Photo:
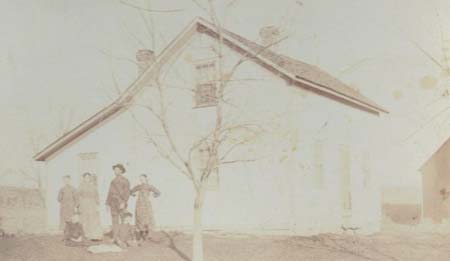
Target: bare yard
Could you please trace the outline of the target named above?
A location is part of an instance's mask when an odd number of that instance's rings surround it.
[[[450,236],[434,234],[402,233],[385,233],[369,236],[335,235],[326,234],[317,236],[305,237],[226,235],[205,235],[205,244],[206,260],[211,261],[227,260],[240,261],[266,261],[273,260],[280,261],[297,260],[308,261],[337,260],[348,261],[371,260],[394,261],[398,260],[411,261],[439,261],[450,260]],[[65,247],[60,236],[41,235],[37,236],[24,236],[0,239],[0,260],[7,261],[43,260],[47,261],[54,260],[79,261],[85,260],[100,261],[130,260],[137,261],[149,261],[153,260],[176,261],[190,260],[190,251],[191,243],[190,236],[182,234],[164,234],[160,234],[160,242],[149,242],[140,247],[131,248],[122,253],[94,254],[88,253],[85,248]]]

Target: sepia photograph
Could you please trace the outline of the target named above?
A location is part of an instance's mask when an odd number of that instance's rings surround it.
[[[416,261],[450,261],[450,0],[76,0],[0,0],[0,223],[0,261]]]

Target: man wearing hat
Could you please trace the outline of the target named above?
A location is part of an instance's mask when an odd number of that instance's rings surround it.
[[[130,194],[130,184],[127,178],[126,179],[123,175],[126,171],[124,166],[121,164],[117,164],[112,167],[115,174],[115,178],[111,182],[106,202],[106,204],[110,209],[112,221],[113,238],[116,242],[118,234],[118,226],[123,220],[122,214],[126,212],[127,204]]]

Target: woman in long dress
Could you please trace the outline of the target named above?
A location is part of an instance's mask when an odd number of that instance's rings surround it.
[[[138,193],[135,212],[135,224],[141,238],[144,240],[149,236],[149,233],[153,231],[154,225],[154,219],[152,205],[150,199],[150,195],[153,194],[153,197],[159,197],[161,193],[158,189],[153,186],[149,184],[148,179],[146,174],[142,174],[140,177],[141,184],[137,185],[131,190],[131,194],[135,197],[135,193]]]
[[[79,187],[78,192],[79,207],[80,215],[80,219],[86,238],[92,240],[101,240],[103,235],[100,222],[99,209],[98,211],[99,203],[99,196],[96,184],[93,179],[91,173],[85,173]]]

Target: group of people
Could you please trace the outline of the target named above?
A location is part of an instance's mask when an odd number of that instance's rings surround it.
[[[154,219],[150,196],[158,197],[161,193],[158,189],[149,184],[147,174],[140,174],[140,184],[131,189],[129,180],[123,175],[127,172],[125,168],[122,164],[117,164],[112,167],[115,176],[110,185],[106,201],[106,204],[110,211],[112,222],[112,236],[113,242],[121,247],[129,246],[138,241],[144,241],[149,238],[154,225]],[[99,211],[99,205],[100,203],[96,179],[91,173],[84,173],[78,189],[74,188],[71,184],[71,180],[70,176],[63,176],[64,185],[60,190],[58,194],[58,201],[60,204],[60,229],[64,231],[64,239],[67,245],[71,246],[84,245],[88,245],[93,241],[98,241],[103,239],[103,232],[101,226]],[[137,195],[135,214],[135,226],[132,225],[132,214],[127,210],[129,197]]]

